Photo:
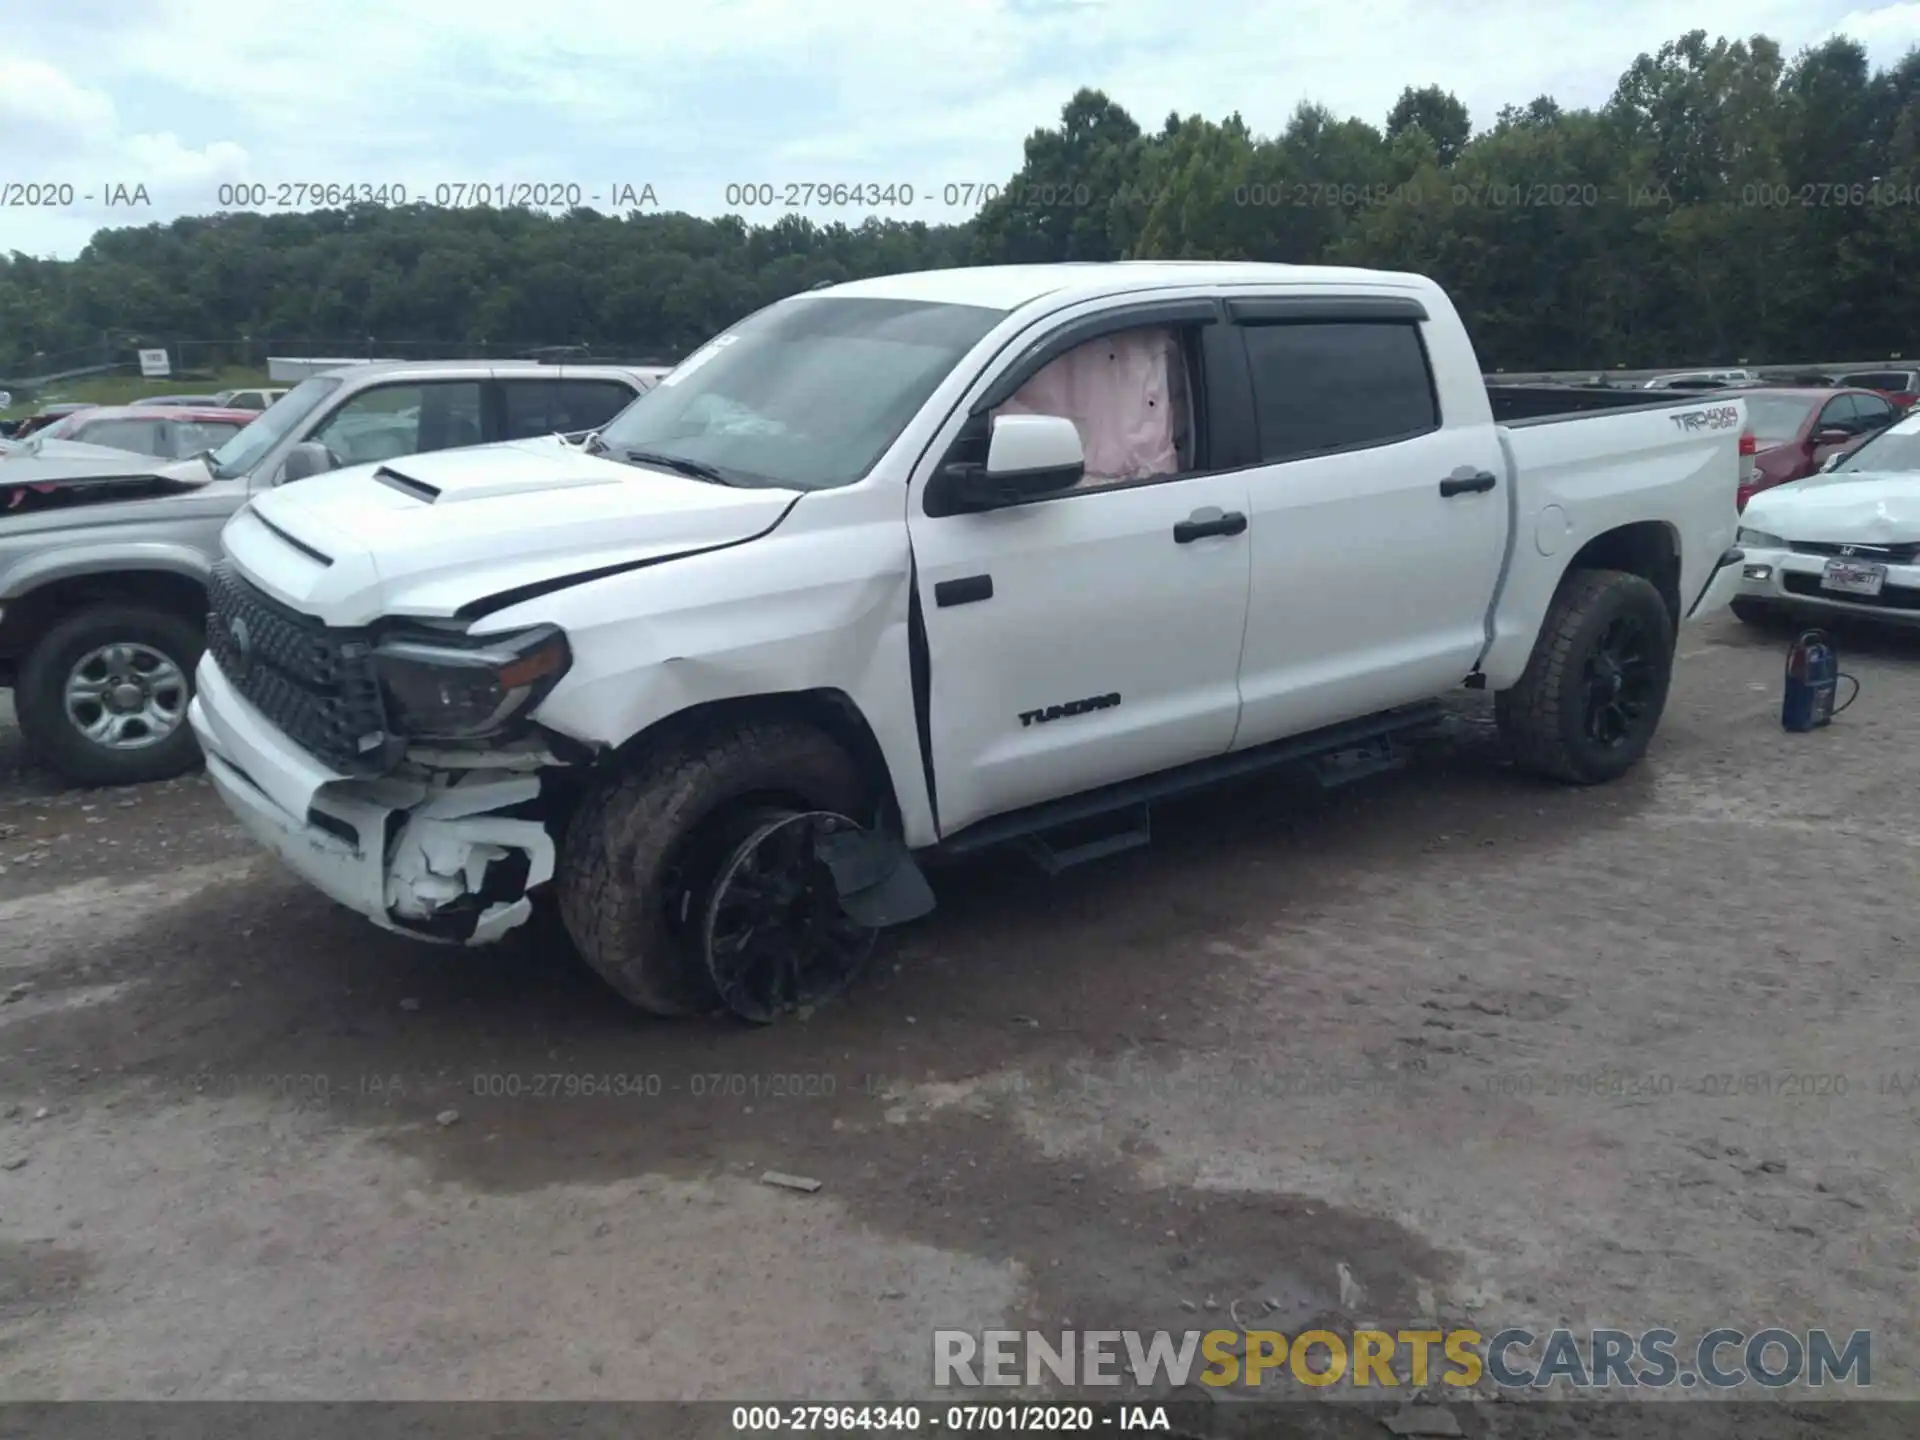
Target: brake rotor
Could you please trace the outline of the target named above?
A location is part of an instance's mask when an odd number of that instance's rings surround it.
[[[735,846],[718,867],[707,897],[699,938],[707,969],[722,1003],[740,1017],[762,1025],[806,1005],[817,1004],[843,991],[861,970],[875,947],[878,931],[855,922],[842,908],[835,877],[815,848],[824,836],[861,828],[850,818],[827,811],[769,813]]]

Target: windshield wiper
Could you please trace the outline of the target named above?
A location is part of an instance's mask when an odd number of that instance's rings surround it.
[[[629,462],[661,467],[694,478],[731,487],[732,482],[716,468],[698,461],[641,450],[628,450],[623,453]]]

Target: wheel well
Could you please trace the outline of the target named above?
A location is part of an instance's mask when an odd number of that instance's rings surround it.
[[[867,720],[851,697],[839,689],[824,688],[704,702],[672,714],[629,738],[612,753],[613,762],[627,765],[664,742],[714,724],[780,720],[808,724],[839,744],[858,766],[881,810],[881,822],[898,825],[899,808],[892,777],[879,744]]]
[[[198,579],[173,571],[149,570],[117,570],[68,577],[51,582],[5,604],[0,624],[0,662],[18,662],[56,620],[92,604],[110,603],[145,605],[203,624],[210,607],[206,589]]]
[[[1585,544],[1569,564],[1569,572],[1584,569],[1610,569],[1638,575],[1654,585],[1664,601],[1677,631],[1683,613],[1680,591],[1681,557],[1675,528],[1665,522],[1651,521],[1630,524],[1599,534]]]

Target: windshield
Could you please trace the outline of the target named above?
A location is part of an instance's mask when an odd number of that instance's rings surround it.
[[[209,469],[215,479],[231,479],[248,472],[289,434],[305,421],[320,404],[342,384],[341,378],[332,376],[313,376],[303,381],[209,456]]]
[[[1808,417],[1819,401],[1806,398],[1749,394],[1745,398],[1749,429],[1760,447],[1787,443],[1798,436]]]
[[[1904,422],[1866,442],[1834,466],[1835,473],[1872,471],[1905,472],[1920,471],[1920,424]]]
[[[76,438],[76,432],[92,417],[85,411],[77,411],[68,414],[43,427],[38,433],[36,439],[69,439]]]
[[[818,489],[852,483],[866,474],[958,361],[1003,318],[1005,312],[981,307],[877,299],[801,295],[758,311],[698,351],[602,429],[596,447],[624,460],[634,452],[709,468],[727,483]]]
[[[1885,391],[1905,392],[1908,376],[1903,372],[1862,372],[1840,377],[1836,383],[1845,386]]]

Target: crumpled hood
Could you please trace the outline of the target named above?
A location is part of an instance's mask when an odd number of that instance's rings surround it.
[[[362,626],[384,616],[449,617],[498,595],[619,566],[662,560],[754,539],[776,525],[800,494],[790,490],[733,488],[587,454],[557,439],[547,438],[411,456],[377,465],[362,465],[286,484],[258,496],[226,526],[222,545],[250,579],[287,604],[339,626]]]
[[[1899,543],[1920,541],[1920,472],[1855,472],[1817,474],[1760,492],[1749,503],[1740,520],[1744,528],[1775,534],[1787,539],[1825,542]]]
[[[175,494],[205,486],[210,478],[205,468],[196,461],[178,462],[77,442],[49,442],[39,453],[13,453],[0,458],[0,517],[29,510],[145,498]]]

